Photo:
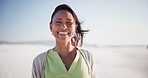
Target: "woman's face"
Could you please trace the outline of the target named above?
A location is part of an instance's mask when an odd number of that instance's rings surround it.
[[[67,41],[65,42],[69,41],[67,42],[71,41],[71,38],[75,35],[76,31],[76,24],[74,19],[71,13],[66,10],[62,10],[58,11],[53,17],[52,22],[50,25],[50,29],[52,33],[56,39],[56,41],[64,42]]]

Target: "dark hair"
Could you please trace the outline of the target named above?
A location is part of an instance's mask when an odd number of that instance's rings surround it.
[[[50,25],[52,23],[54,15],[59,11],[62,10],[66,10],[71,13],[74,18],[75,21],[78,26],[77,27],[76,31],[76,35],[77,36],[73,37],[76,42],[76,46],[78,46],[80,40],[80,45],[81,47],[83,43],[83,39],[85,32],[88,32],[90,30],[82,30],[81,25],[81,24],[78,19],[77,14],[76,16],[75,12],[70,8],[71,7],[65,4],[60,4],[62,5],[57,6],[52,14],[51,19]]]

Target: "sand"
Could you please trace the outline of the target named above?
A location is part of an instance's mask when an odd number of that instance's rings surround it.
[[[98,74],[99,78],[148,78],[148,49],[134,48],[101,48],[91,47],[87,47],[87,49],[91,51],[93,53],[97,66]],[[45,51],[52,47],[53,46],[44,45],[18,44],[0,44],[0,78],[30,78],[31,76],[31,72],[32,62],[35,56],[36,56],[40,53]]]

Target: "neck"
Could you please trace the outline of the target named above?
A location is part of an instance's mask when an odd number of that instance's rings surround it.
[[[56,47],[55,45],[54,50],[58,52],[61,56],[67,56],[75,50],[75,46],[73,46],[71,42],[61,43],[56,41]]]

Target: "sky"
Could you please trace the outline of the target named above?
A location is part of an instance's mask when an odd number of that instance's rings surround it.
[[[82,27],[83,29],[87,29],[91,31],[90,32],[86,34],[84,39],[84,43],[102,45],[148,45],[148,1],[146,0],[80,0],[28,0],[0,0],[0,41],[22,42],[23,41],[37,41],[50,40],[54,40],[54,38],[50,31],[49,26],[50,18],[52,13],[56,6],[57,6],[64,3],[69,5],[76,13],[79,19],[79,20],[83,22]]]

